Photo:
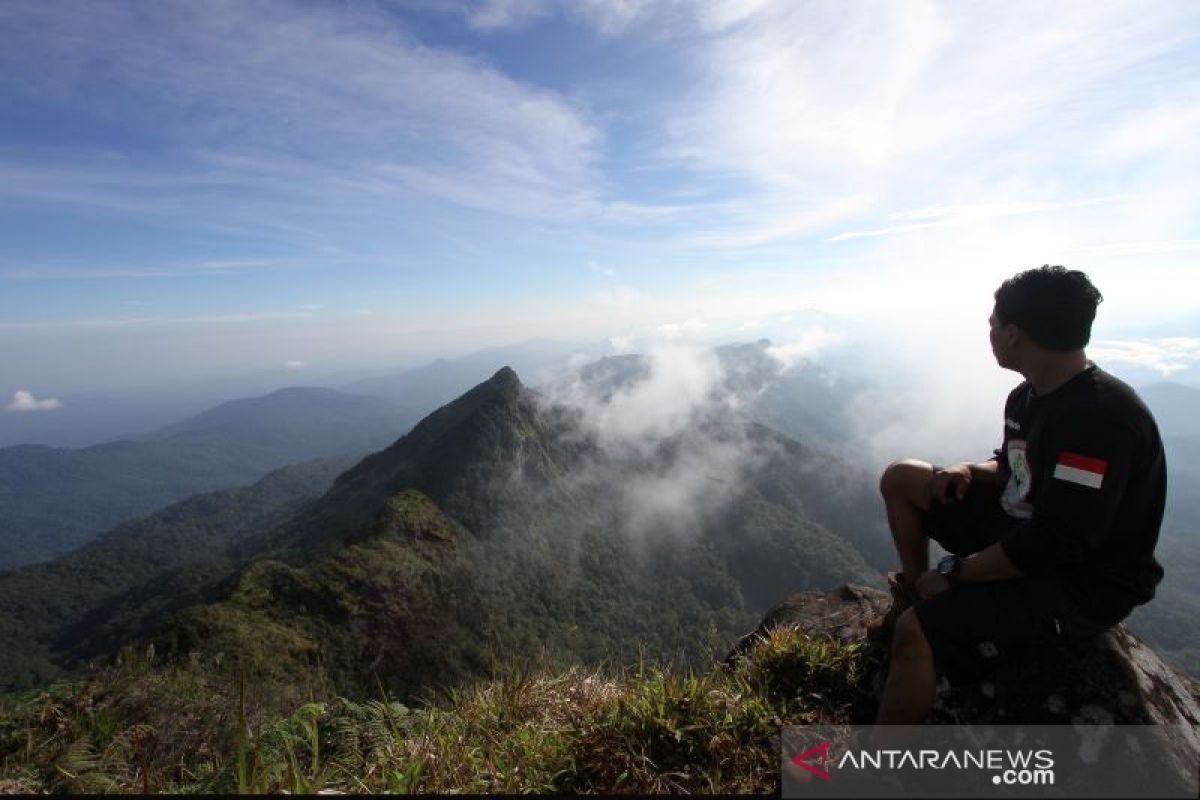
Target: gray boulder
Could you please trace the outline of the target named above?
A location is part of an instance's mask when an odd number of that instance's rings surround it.
[[[1121,623],[1089,642],[1028,653],[1000,664],[980,680],[953,685],[940,676],[933,709],[925,724],[983,725],[988,724],[1018,725],[1154,724],[1172,727],[1172,756],[1181,767],[1194,769],[1200,758],[1200,682],[1164,663],[1151,648]],[[872,723],[887,675],[889,653],[886,646],[872,646],[866,641],[864,626],[887,609],[891,601],[888,593],[867,587],[848,585],[830,592],[809,591],[792,594],[770,610],[756,629],[738,641],[725,660],[730,664],[747,652],[755,637],[776,626],[787,626],[815,636],[864,644],[868,668],[864,694],[851,711],[850,724]]]

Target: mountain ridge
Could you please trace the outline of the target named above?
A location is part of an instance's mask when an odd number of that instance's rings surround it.
[[[104,656],[126,641],[149,632],[147,627],[172,609],[199,599],[209,585],[257,550],[262,530],[292,517],[303,503],[316,499],[349,464],[344,460],[325,460],[277,469],[248,487],[193,495],[145,517],[123,523],[54,561],[28,565],[0,573],[0,689],[31,687],[76,667],[88,659]]]
[[[806,503],[816,508],[826,489],[796,487],[825,472],[801,465],[813,453],[799,445],[781,446],[764,426],[702,425],[648,454],[612,459],[585,428],[577,411],[546,402],[507,367],[425,418],[400,439],[347,469],[303,515],[275,528],[262,558],[277,566],[247,565],[225,583],[221,600],[185,612],[152,637],[159,654],[175,659],[214,642],[243,642],[237,649],[262,659],[250,631],[272,631],[274,656],[266,667],[296,673],[313,668],[313,653],[322,652],[331,680],[366,680],[347,652],[365,652],[362,642],[327,625],[317,637],[303,609],[359,607],[366,601],[357,593],[406,597],[412,608],[437,609],[446,616],[447,645],[438,650],[454,668],[432,669],[426,656],[423,674],[403,658],[380,666],[376,675],[397,697],[483,669],[482,651],[511,654],[540,649],[587,658],[630,657],[632,640],[643,639],[656,651],[695,650],[711,621],[728,637],[756,613],[773,586],[798,580],[880,579],[854,547],[805,515]],[[673,480],[671,471],[701,448],[733,443],[772,452],[773,485],[725,490],[740,511],[698,510],[673,532],[678,520],[652,517],[652,528],[639,533],[627,511],[630,489],[644,480]],[[456,555],[449,561],[424,552],[427,542],[405,555],[380,543],[381,523],[396,500],[444,520],[437,530],[451,531]],[[371,568],[392,575],[427,576],[412,583],[341,583],[330,574],[371,572],[360,560],[373,552]],[[447,565],[451,595],[438,588],[439,564]],[[302,604],[290,586],[317,586]],[[721,535],[724,527],[738,532],[738,542]],[[479,619],[483,629],[462,625],[465,618]],[[247,597],[274,598],[256,605]],[[764,520],[760,529],[745,520]]]
[[[391,440],[411,424],[405,412],[378,398],[358,398],[332,390],[299,388],[223,404],[144,437],[119,440],[76,450],[37,445],[16,445],[0,449],[0,569],[35,563],[74,549],[117,524],[202,491],[229,489],[251,482],[286,464],[371,450]],[[295,412],[298,398],[304,412]]]

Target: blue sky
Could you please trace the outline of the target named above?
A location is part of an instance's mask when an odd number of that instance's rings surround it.
[[[28,391],[31,404],[68,390],[165,382],[238,372],[380,366],[538,336],[621,343],[663,336],[737,340],[765,333],[782,342],[877,341],[901,363],[982,359],[991,292],[1004,276],[1048,261],[1086,269],[1105,294],[1093,355],[1179,378],[1194,375],[1200,347],[1200,6],[1194,3],[870,3],[569,1],[31,3],[9,0],[0,5],[0,396]]]

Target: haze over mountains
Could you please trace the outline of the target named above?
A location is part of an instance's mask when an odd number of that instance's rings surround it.
[[[19,444],[42,444],[65,448],[82,448],[118,439],[139,438],[230,401],[259,396],[302,385],[329,387],[348,394],[373,396],[392,400],[404,408],[419,409],[422,415],[447,402],[492,374],[501,365],[508,364],[535,383],[553,366],[563,363],[571,354],[590,354],[597,359],[611,348],[605,343],[586,345],[546,339],[535,339],[449,357],[439,356],[398,369],[382,367],[312,371],[308,367],[225,377],[200,382],[82,392],[47,390],[48,395],[62,404],[50,413],[0,413],[0,447]]]
[[[587,660],[634,657],[637,647],[695,658],[710,630],[728,642],[790,586],[878,581],[885,534],[870,506],[874,482],[865,472],[763,427],[708,407],[669,422],[651,437],[599,431],[585,409],[562,405],[525,387],[508,368],[420,422],[410,433],[341,475],[327,494],[282,522],[264,507],[265,482],[250,492],[213,494],[115,532],[73,557],[0,575],[0,596],[8,612],[9,686],[67,669],[126,635],[131,637],[202,595],[211,600],[187,608],[152,635],[160,653],[242,653],[283,677],[318,666],[341,685],[364,685],[374,669],[398,692],[437,678],[438,682],[481,672],[490,652],[520,653],[543,649]],[[71,586],[91,564],[111,564],[163,547],[192,555],[89,576],[102,589],[70,600]],[[240,557],[261,556],[230,574],[230,543],[237,540]],[[107,626],[102,634],[79,637],[81,617]],[[249,515],[264,527],[253,537],[238,522]],[[212,548],[195,547],[196,536],[211,538]],[[286,505],[298,495],[274,495]],[[28,595],[50,595],[31,605]]]
[[[735,637],[785,593],[853,581],[875,583],[895,562],[876,488],[878,467],[864,462],[858,409],[874,395],[870,383],[831,372],[761,341],[705,349],[668,345],[645,352],[563,364],[559,352],[537,354],[529,360],[542,382],[533,390],[507,367],[434,412],[409,432],[415,406],[448,392],[496,355],[438,363],[356,387],[394,395],[392,399],[301,387],[226,404],[138,439],[75,451],[22,447],[0,449],[14,476],[1,482],[9,509],[27,509],[33,536],[5,538],[4,555],[12,558],[20,541],[40,543],[36,513],[60,515],[79,549],[52,562],[1,573],[0,683],[11,688],[36,684],[146,635],[166,654],[249,652],[284,676],[319,664],[331,680],[358,686],[383,664],[396,691],[438,675],[444,681],[479,673],[492,655],[547,647],[567,658],[629,657],[633,643],[694,658],[707,636]],[[1168,571],[1157,600],[1135,614],[1131,624],[1165,655],[1198,670],[1200,587],[1195,581],[1196,470],[1178,460],[1197,444],[1187,411],[1199,391],[1167,384],[1143,392],[1161,421],[1171,461],[1171,505],[1158,552]],[[42,454],[41,495],[10,488],[37,485],[19,457]],[[81,509],[115,518],[109,525],[78,526]],[[182,501],[137,521],[123,522],[177,499]],[[322,456],[341,456],[332,461],[277,467]],[[416,402],[406,409],[395,404],[406,390]],[[227,486],[183,501],[187,493]],[[124,522],[97,540],[100,529]]]
[[[195,493],[244,485],[285,464],[349,453],[364,453],[396,438],[423,416],[487,377],[501,358],[509,357],[545,382],[562,375],[567,354],[582,357],[579,350],[557,342],[536,341],[489,350],[452,360],[440,359],[420,368],[348,384],[343,391],[312,387],[290,387],[261,397],[231,401],[185,420],[142,435],[77,450],[34,446],[0,447],[0,542],[7,544],[0,553],[0,569],[43,560],[68,551],[114,525]],[[810,441],[836,447],[851,431],[842,411],[851,385],[843,380],[838,387],[817,367],[780,374],[780,363],[768,355],[766,341],[719,350],[722,364],[705,368],[727,370],[725,394],[749,405],[744,415]],[[592,372],[605,369],[603,361]]]
[[[77,450],[53,448],[43,445],[18,445],[0,449],[0,568],[35,562],[68,552],[112,526],[198,492],[243,486],[286,464],[319,458],[363,453],[387,443],[408,429],[420,414],[378,398],[354,396],[328,389],[299,387],[280,390],[259,398],[232,401],[202,414],[135,439],[126,439]]]
[[[285,464],[350,453],[362,455],[395,439],[426,414],[484,379],[506,358],[539,375],[574,349],[564,343],[538,340],[473,353],[458,359],[439,359],[423,367],[350,383],[341,390],[312,387],[287,387],[259,397],[231,400],[176,423],[79,449],[26,445],[0,448],[0,569],[40,561],[71,550],[114,525],[197,492],[242,486]],[[119,413],[107,405],[98,418],[68,405],[49,414],[0,414],[0,437],[33,437],[22,441],[60,440],[46,431],[66,414],[65,441],[74,441],[81,431],[138,428],[138,418],[157,419],[179,399],[123,398],[130,411]]]

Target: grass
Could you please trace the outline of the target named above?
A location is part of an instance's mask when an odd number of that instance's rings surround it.
[[[291,692],[273,693],[241,677],[234,686],[191,665],[157,667],[132,657],[85,682],[55,684],[49,690],[5,698],[0,705],[0,789],[29,791],[278,793],[547,792],[615,793],[778,792],[778,751],[772,739],[782,725],[843,720],[863,678],[860,646],[813,639],[795,631],[775,630],[733,664],[699,671],[644,661],[623,669],[507,665],[489,680],[463,686],[411,708],[382,696],[357,701],[335,696],[287,706]]]

